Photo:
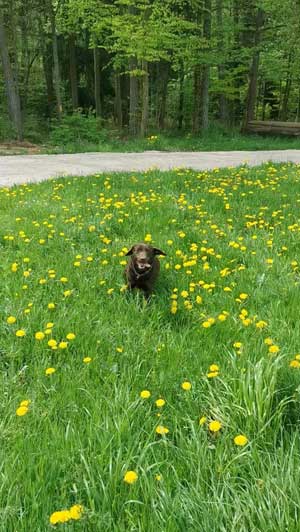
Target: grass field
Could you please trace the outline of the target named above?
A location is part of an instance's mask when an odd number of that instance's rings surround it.
[[[0,330],[1,337],[0,530],[7,532],[47,532],[55,521],[57,530],[99,531],[298,532],[300,513],[299,490],[300,445],[300,327],[299,323],[300,167],[289,165],[196,172],[178,169],[168,173],[98,175],[87,178],[70,178],[0,190],[1,309]],[[147,306],[140,294],[127,294],[122,277],[126,249],[144,238],[168,253],[161,261],[161,275],[151,302]]]
[[[150,134],[145,138],[135,138],[125,137],[114,132],[107,132],[101,135],[101,139],[95,137],[95,141],[88,141],[76,126],[71,129],[71,134],[62,130],[57,141],[49,139],[45,136],[44,143],[31,144],[27,142],[23,143],[11,142],[1,143],[1,130],[0,134],[0,155],[48,153],[48,154],[69,153],[100,152],[139,152],[156,150],[163,151],[229,151],[240,150],[244,151],[300,149],[300,138],[263,136],[259,135],[241,134],[237,129],[229,130],[222,130],[213,127],[202,135],[194,136],[187,134],[170,134],[166,133]]]
[[[260,150],[300,149],[300,138],[263,136],[259,135],[243,135],[238,130],[224,131],[212,128],[211,130],[207,131],[202,135],[194,136],[187,134],[171,135],[166,133],[149,135],[145,138],[139,138],[135,139],[118,137],[109,137],[98,142],[86,142],[85,140],[71,141],[65,141],[62,139],[58,145],[48,144],[41,151],[45,153],[68,153],[91,152],[141,152],[149,150],[172,151],[222,151],[243,150],[247,151]]]

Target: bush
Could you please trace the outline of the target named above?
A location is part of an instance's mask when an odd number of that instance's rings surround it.
[[[106,130],[102,128],[100,120],[95,117],[93,113],[89,113],[88,116],[79,111],[70,115],[64,116],[60,122],[56,121],[51,123],[51,126],[49,140],[50,144],[55,145],[65,145],[73,143],[92,143],[97,144],[102,142],[106,139],[108,135]]]

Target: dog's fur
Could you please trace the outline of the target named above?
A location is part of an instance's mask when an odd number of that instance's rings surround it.
[[[148,299],[153,290],[154,284],[159,274],[160,264],[157,255],[167,255],[164,252],[145,243],[137,243],[127,252],[126,256],[130,256],[130,258],[124,272],[124,276],[129,289],[137,288],[143,291],[145,297]]]

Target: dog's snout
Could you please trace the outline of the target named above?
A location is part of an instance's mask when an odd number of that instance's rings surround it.
[[[149,263],[147,260],[148,259],[139,259],[137,260],[137,264],[139,268],[139,269],[143,270],[145,269],[149,269],[151,265]]]

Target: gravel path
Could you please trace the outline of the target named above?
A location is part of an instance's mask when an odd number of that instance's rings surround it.
[[[289,162],[300,163],[300,150],[277,150],[275,151],[257,151],[253,152],[247,151],[217,152],[171,152],[149,151],[141,153],[91,153],[48,155],[32,155],[0,156],[0,187],[7,187],[15,184],[32,183],[55,177],[67,175],[86,175],[103,172],[130,171],[143,171],[155,166],[162,170],[181,167],[187,167],[199,170],[212,169],[218,167],[238,166],[245,163],[254,166],[270,161],[275,162]]]

